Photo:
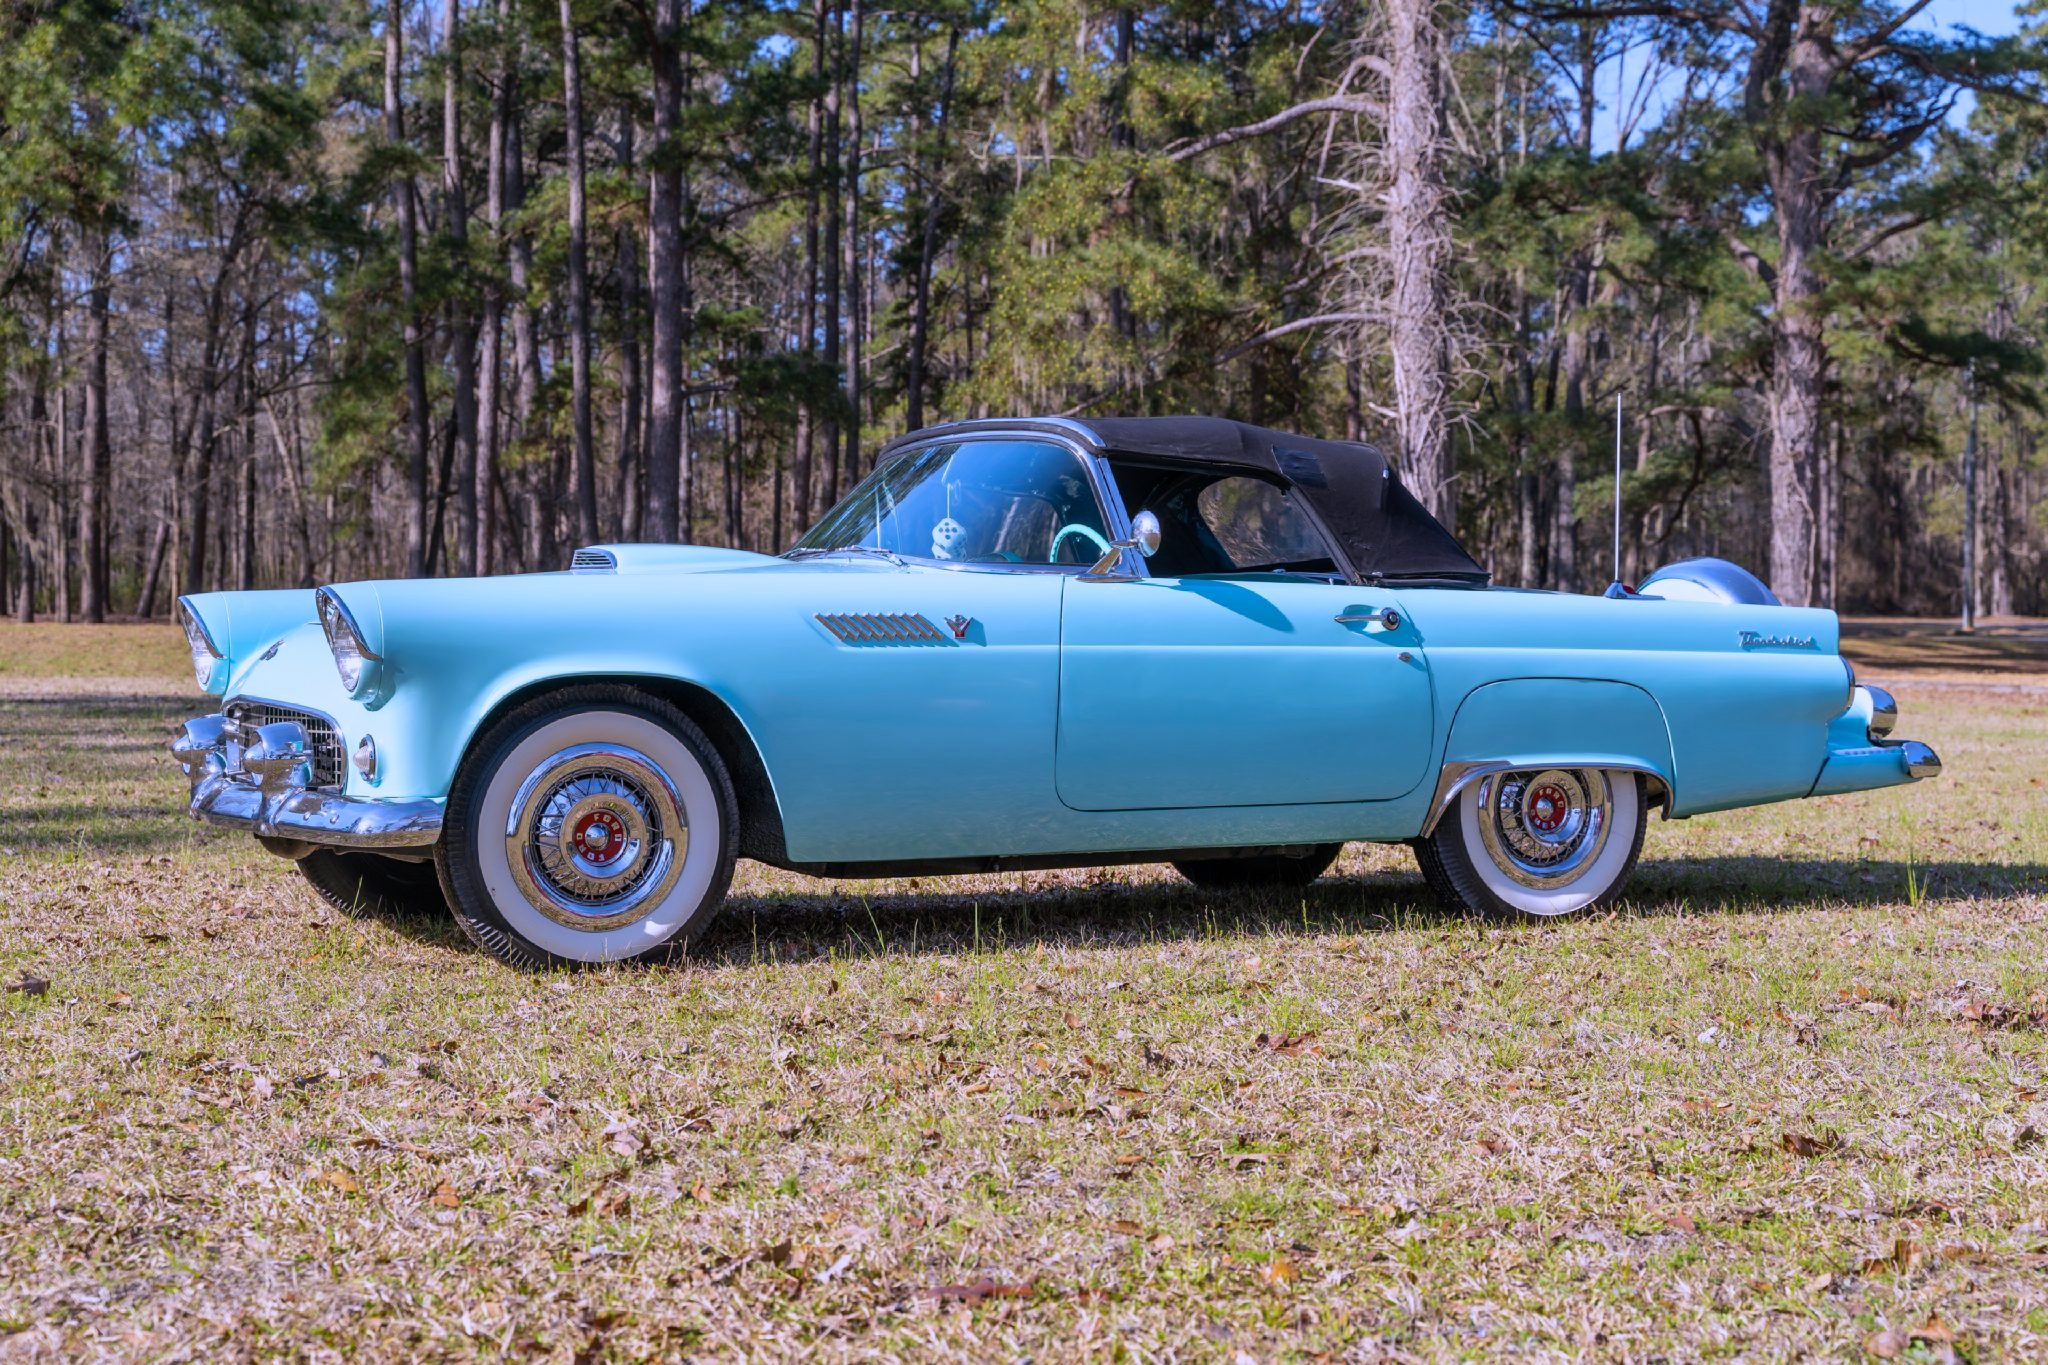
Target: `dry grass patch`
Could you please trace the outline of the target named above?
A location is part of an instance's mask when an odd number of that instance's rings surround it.
[[[163,743],[196,700],[177,672],[140,687],[15,679],[0,698],[16,778],[0,793],[0,982],[0,1226],[0,1358],[652,1354],[1283,1357],[1850,1355],[2038,1359],[2048,1327],[2048,799],[2048,693],[1899,685],[1905,733],[1934,742],[1950,765],[1937,785],[1655,825],[1633,901],[1619,913],[1549,925],[1475,926],[1431,910],[1405,850],[1353,847],[1334,876],[1300,899],[1236,901],[1195,892],[1162,869],[831,885],[744,865],[728,915],[686,967],[522,976],[470,950],[444,921],[355,922],[325,913],[282,862],[186,821]],[[149,673],[118,647],[81,638],[75,658],[104,650],[103,678]]]

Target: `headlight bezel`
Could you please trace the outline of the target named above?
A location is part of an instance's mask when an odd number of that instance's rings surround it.
[[[188,596],[180,596],[176,601],[176,614],[187,641],[197,686],[203,691],[216,692],[215,679],[226,656],[214,639],[212,632]]]
[[[360,626],[344,601],[331,587],[322,587],[316,591],[316,604],[319,620],[344,690],[352,697],[364,700],[376,695],[383,656],[369,644]]]

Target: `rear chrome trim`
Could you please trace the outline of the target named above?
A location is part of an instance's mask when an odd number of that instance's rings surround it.
[[[1899,746],[1901,757],[1909,776],[1915,780],[1922,780],[1938,776],[1942,770],[1942,760],[1930,746],[1918,741],[1902,741]]]
[[[1863,690],[1869,694],[1871,701],[1871,717],[1868,727],[1869,736],[1873,741],[1887,738],[1897,726],[1898,708],[1895,698],[1885,688],[1863,683]]]

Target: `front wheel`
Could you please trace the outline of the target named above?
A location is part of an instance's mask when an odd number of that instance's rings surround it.
[[[1543,769],[1490,774],[1466,786],[1431,834],[1413,845],[1431,889],[1455,909],[1497,916],[1557,916],[1609,903],[1620,893],[1639,857],[1647,821],[1643,779],[1633,772],[1598,769]]]
[[[537,967],[662,958],[683,949],[706,928],[723,902],[736,861],[737,803],[726,765],[703,731],[671,705],[633,688],[592,684],[529,701],[494,724],[477,743],[451,789],[436,863],[457,922],[482,948],[515,965]]]

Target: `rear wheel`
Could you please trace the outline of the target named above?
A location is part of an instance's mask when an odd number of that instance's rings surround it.
[[[373,853],[345,852],[322,848],[296,860],[296,867],[316,893],[331,907],[350,917],[422,916],[445,910],[446,904],[432,861],[408,862]]]
[[[569,689],[527,703],[493,725],[475,747],[451,790],[438,857],[441,879],[457,922],[481,947],[512,964],[536,967],[661,958],[681,950],[707,927],[725,898],[736,859],[737,801],[726,766],[705,734],[675,707],[631,688],[593,685]]]
[[[1176,861],[1172,864],[1181,875],[1196,886],[1218,891],[1301,888],[1313,883],[1327,871],[1341,851],[1342,844],[1315,845],[1301,854],[1269,854]]]
[[[1490,774],[1467,785],[1428,837],[1415,843],[1416,854],[1432,890],[1454,907],[1481,914],[1555,916],[1607,904],[1620,893],[1639,857],[1647,821],[1643,781],[1637,773],[1598,769],[1543,769]]]

